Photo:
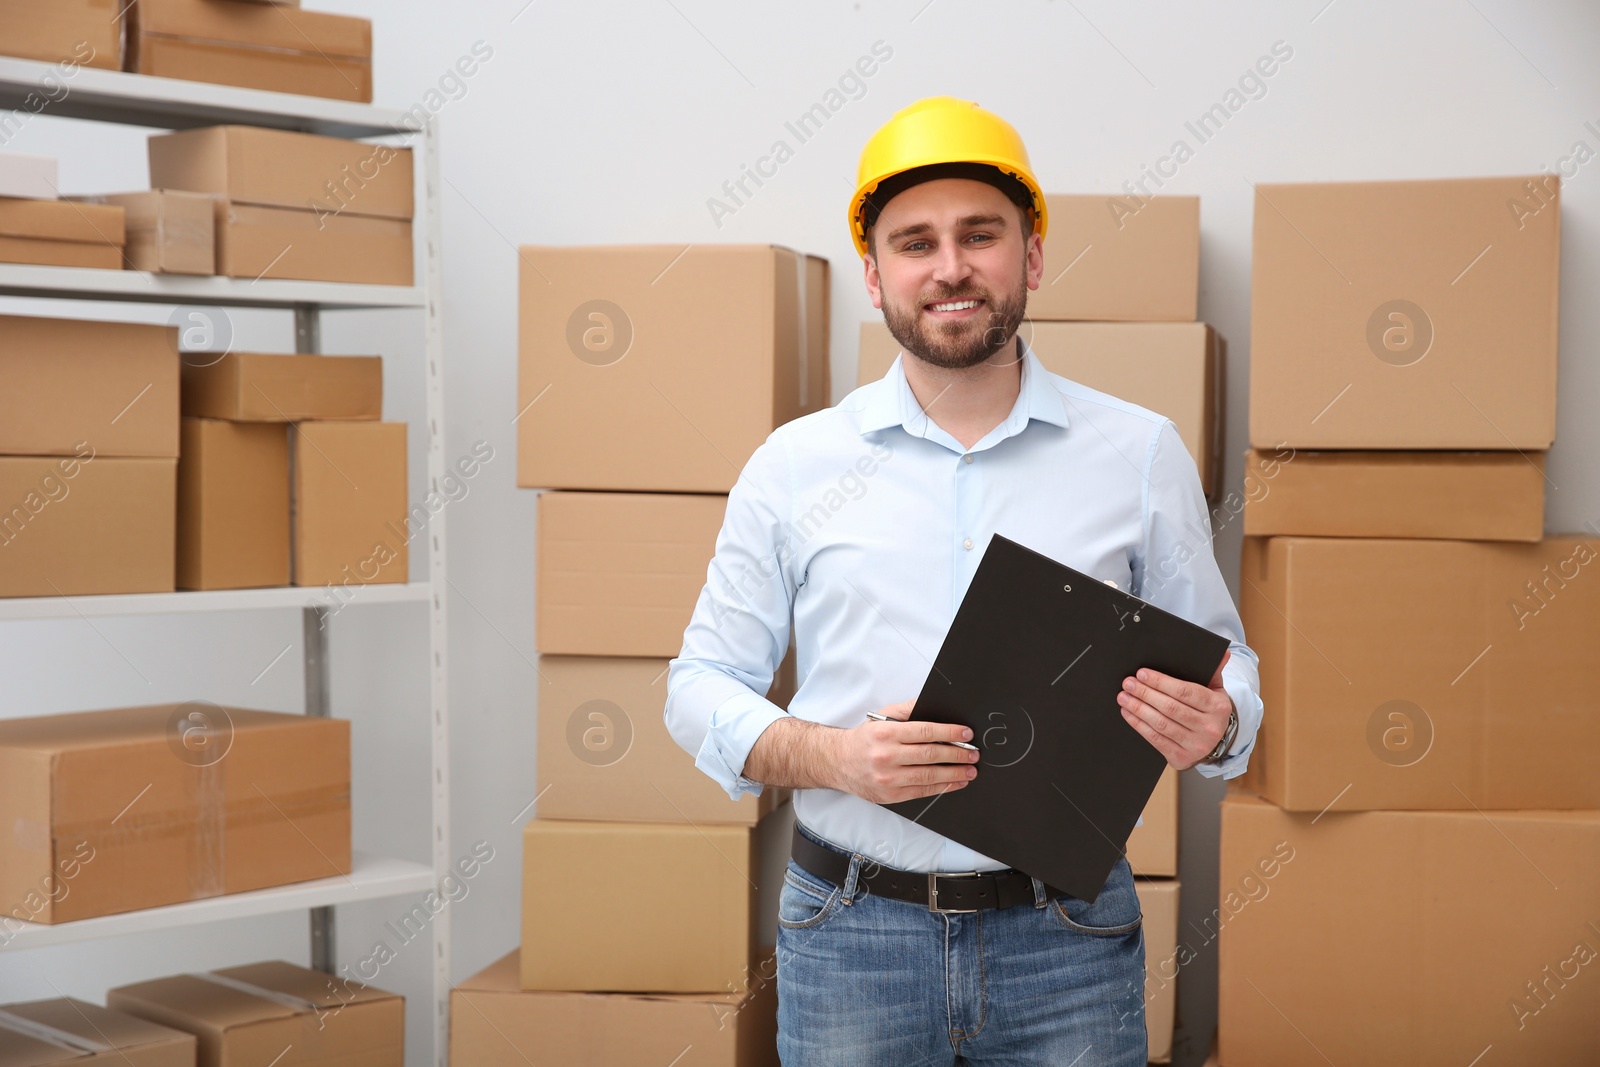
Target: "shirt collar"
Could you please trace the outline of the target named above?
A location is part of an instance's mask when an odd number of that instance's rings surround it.
[[[926,436],[928,418],[921,409],[904,373],[903,361],[906,357],[902,350],[883,378],[872,385],[861,414],[859,432],[864,434],[899,424],[914,436]],[[1004,437],[1020,433],[1030,419],[1038,419],[1066,429],[1069,423],[1064,400],[1030,346],[1023,342],[1023,358],[1019,394],[1011,412],[996,429],[1004,431]]]

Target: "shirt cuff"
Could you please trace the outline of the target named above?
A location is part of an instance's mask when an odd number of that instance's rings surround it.
[[[1263,706],[1260,697],[1250,686],[1247,680],[1224,679],[1224,688],[1234,703],[1239,721],[1239,727],[1233,747],[1223,760],[1216,763],[1198,763],[1195,767],[1203,777],[1235,778],[1245,773],[1257,730],[1262,719]]]
[[[723,786],[731,799],[738,801],[744,794],[761,795],[763,784],[744,777],[742,771],[750,752],[760,735],[774,722],[788,714],[784,709],[752,692],[748,691],[728,698],[712,713],[705,739],[696,756],[695,765]]]

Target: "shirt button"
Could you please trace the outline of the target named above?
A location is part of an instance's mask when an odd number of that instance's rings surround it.
[[[973,542],[970,538],[964,539],[963,545],[966,550],[971,550],[973,547]]]
[[[963,456],[964,461],[969,464],[973,462],[973,458],[970,453]]]

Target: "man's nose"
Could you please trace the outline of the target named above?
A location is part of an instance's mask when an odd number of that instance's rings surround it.
[[[959,241],[946,241],[941,243],[934,257],[933,270],[933,279],[952,287],[959,287],[971,277],[972,269],[967,257],[967,251]]]

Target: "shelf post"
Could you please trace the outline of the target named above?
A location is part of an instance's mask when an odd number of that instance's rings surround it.
[[[326,718],[330,716],[327,626],[329,615],[327,608],[313,606],[302,609],[303,650],[306,716]],[[330,905],[309,909],[310,955],[312,969],[331,975],[335,973],[335,909]],[[296,314],[297,334],[301,316],[297,308]]]

